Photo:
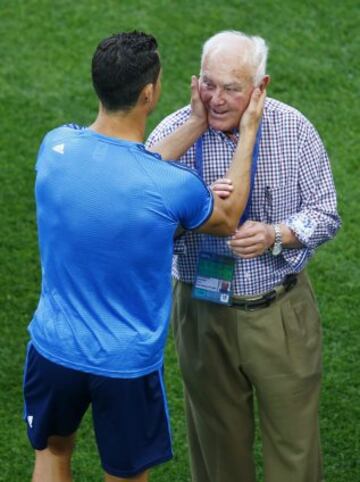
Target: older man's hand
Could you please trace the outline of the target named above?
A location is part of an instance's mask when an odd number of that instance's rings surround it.
[[[192,76],[191,83],[191,118],[197,123],[203,126],[204,132],[208,126],[208,116],[207,111],[202,101],[200,96],[199,85],[199,81],[196,76]]]
[[[264,223],[248,220],[239,228],[238,228],[230,241],[228,241],[229,246],[235,254],[242,258],[248,259],[256,257],[261,255],[274,244],[275,238],[275,233],[274,228],[270,225]]]
[[[224,199],[228,198],[231,193],[233,190],[233,185],[231,179],[227,178],[219,178],[210,185],[210,189],[215,193],[221,198]]]

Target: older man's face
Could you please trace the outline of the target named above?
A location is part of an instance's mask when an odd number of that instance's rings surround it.
[[[210,126],[215,129],[226,132],[239,127],[240,119],[248,104],[254,87],[252,80],[250,69],[234,59],[232,55],[224,53],[218,53],[216,54],[209,54],[204,60],[200,80],[200,96],[208,112],[208,121]]]

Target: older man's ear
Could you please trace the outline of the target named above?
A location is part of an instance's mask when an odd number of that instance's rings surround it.
[[[267,88],[271,81],[271,79],[270,75],[265,75],[261,81],[259,85],[259,87],[262,93],[266,88]]]

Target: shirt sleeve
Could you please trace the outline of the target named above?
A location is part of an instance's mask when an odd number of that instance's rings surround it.
[[[35,165],[35,171],[38,171],[40,159],[45,147],[45,140],[43,139],[40,145],[37,155]]]
[[[299,186],[301,203],[299,211],[289,216],[284,222],[293,232],[306,249],[306,253],[302,252],[302,257],[309,257],[315,248],[334,237],[339,228],[341,223],[340,218],[337,212],[337,204],[336,193],[329,160],[323,144],[318,134],[313,126],[309,125],[307,134],[300,148],[299,155]],[[303,250],[284,250],[284,256],[294,257],[297,251],[299,252]]]
[[[58,139],[60,143],[63,136],[67,133],[69,129],[74,130],[82,130],[86,128],[74,123],[70,124],[65,124],[50,131],[44,136],[42,140],[39,148],[35,165],[35,171],[37,171],[43,154],[48,143],[50,143],[54,139]]]
[[[214,202],[212,193],[196,172],[178,163],[172,162],[171,167],[176,170],[176,182],[171,196],[167,198],[167,204],[173,215],[185,230],[190,230],[196,229],[206,222],[212,214]]]
[[[176,216],[182,215],[180,224],[186,229],[194,229],[205,223],[211,215],[213,208],[213,196],[199,177],[200,184],[196,181],[196,187],[201,190],[199,199],[204,195],[208,198],[204,201],[200,201],[201,206],[196,207],[193,199],[178,199],[180,205],[172,207],[177,211]],[[191,112],[190,106],[186,106],[163,119],[150,134],[145,144],[146,148],[151,148],[157,143],[172,133],[187,120]],[[186,250],[185,236],[181,235],[174,242],[174,254],[183,254]],[[190,222],[196,212],[200,208],[201,213],[196,223]],[[182,191],[182,195],[186,198],[186,195],[191,196],[191,192],[185,186]],[[179,162],[184,162],[184,157]],[[194,178],[189,183],[195,182]],[[195,211],[192,214],[191,210]]]

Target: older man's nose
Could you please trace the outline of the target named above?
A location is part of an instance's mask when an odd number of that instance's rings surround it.
[[[224,99],[223,92],[221,89],[217,88],[214,92],[212,98],[212,103],[216,105],[220,105],[224,103]]]

